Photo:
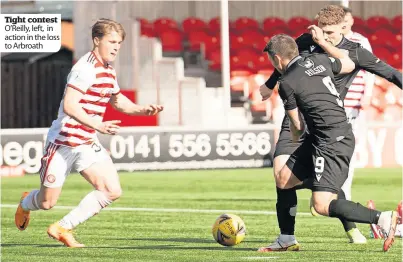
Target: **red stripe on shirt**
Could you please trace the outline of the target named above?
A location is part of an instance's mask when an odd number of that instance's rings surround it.
[[[69,128],[76,129],[80,129],[87,132],[91,133],[95,133],[95,130],[93,129],[80,124],[75,125],[67,123],[64,126],[64,127]]]
[[[63,131],[62,131],[58,134],[67,138],[71,137],[75,137],[84,141],[88,141],[88,140],[92,139],[92,137],[88,137],[77,134],[67,132]]]
[[[103,77],[115,79],[115,76],[114,75],[109,73],[103,72],[104,73],[100,73],[96,74],[96,78],[103,78]]]
[[[104,113],[103,112],[99,112],[97,111],[91,110],[84,108],[83,108],[86,113],[88,114],[92,114],[96,115],[103,116]]]
[[[67,84],[67,87],[70,87],[77,90],[78,91],[84,94],[86,93],[82,91],[82,90],[75,86],[71,84]]]
[[[92,101],[88,100],[82,99],[81,98],[80,103],[84,103],[89,104],[100,106],[105,106],[109,103],[105,102]]]
[[[102,96],[101,97],[101,93],[96,92],[91,90],[87,90],[86,94],[94,96],[101,98],[110,98],[111,96],[111,94],[107,93],[106,94],[102,94],[104,96]]]
[[[92,87],[103,88],[114,88],[114,84],[110,83],[102,83],[100,84],[93,84]]]
[[[87,142],[81,144],[68,141],[61,141],[56,139],[55,142],[55,143],[59,145],[63,145],[67,146],[74,147],[81,145],[87,145],[92,143],[93,141],[91,140]]]

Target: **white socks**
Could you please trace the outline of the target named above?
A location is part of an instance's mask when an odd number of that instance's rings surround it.
[[[40,209],[39,205],[37,201],[37,196],[39,192],[39,190],[32,190],[27,197],[25,197],[21,203],[22,208],[26,211],[33,211],[38,210]]]
[[[293,241],[297,242],[296,241],[295,235],[286,235],[280,234],[279,239],[281,242],[286,243],[295,242]]]
[[[381,212],[380,216],[379,217],[378,224],[381,228],[385,229],[386,226],[387,228],[390,224],[391,219],[392,215],[392,211],[384,211],[386,212]]]
[[[348,172],[348,177],[342,187],[342,191],[343,190],[345,194],[346,200],[350,200],[351,202],[351,193],[352,185],[354,174],[355,169],[353,165],[355,163],[350,163],[349,174]]]
[[[72,229],[100,212],[100,211],[113,202],[109,199],[105,193],[101,191],[95,190],[86,195],[81,201],[78,206],[69,213],[61,220],[59,221],[59,225],[67,229]]]

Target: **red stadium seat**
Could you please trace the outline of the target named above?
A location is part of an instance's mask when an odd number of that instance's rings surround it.
[[[208,29],[207,24],[202,20],[198,18],[194,17],[190,17],[184,20],[183,19],[182,26],[183,30],[186,35],[191,31],[199,30],[203,30]]]
[[[308,30],[305,28],[298,28],[294,30],[292,30],[291,35],[292,37],[296,39],[297,38],[301,35],[305,33],[308,33]]]
[[[178,28],[177,22],[175,20],[168,18],[159,18],[153,22],[154,30],[158,36],[161,32],[162,32],[168,29],[174,28]]]
[[[208,55],[210,56],[206,57],[210,62],[209,67],[210,70],[215,71],[220,71],[221,69],[221,49],[218,48],[218,49],[211,51]]]
[[[367,27],[372,28],[386,28],[390,27],[390,23],[388,19],[386,17],[380,16],[373,16],[367,19]]]
[[[236,53],[237,50],[243,48],[245,46],[244,42],[244,38],[242,36],[235,34],[230,34],[230,51],[231,55]]]
[[[269,37],[265,36],[263,32],[259,30],[255,29],[247,29],[249,30],[244,30],[240,35],[242,36],[244,40],[243,42],[245,46],[252,47],[258,49],[263,49],[265,45],[270,39]]]
[[[258,56],[256,60],[256,64],[255,67],[258,72],[258,73],[264,71],[268,71],[273,70],[273,67],[267,55],[268,54],[262,54]]]
[[[373,31],[373,30],[367,27],[366,25],[354,24],[352,28],[352,31],[359,33],[368,38],[369,38]]]
[[[291,35],[291,33],[288,27],[279,26],[277,27],[272,28],[267,31],[265,31],[265,35],[268,35],[266,36],[271,37],[278,34],[286,34]]]
[[[205,42],[204,41],[205,47],[205,51],[206,57],[209,57],[211,52],[215,50],[220,48],[221,44],[221,40],[219,35],[214,36],[210,35],[208,35]]]
[[[241,17],[237,19],[234,24],[235,24],[235,28],[240,31],[251,28],[255,29],[259,29],[259,24],[255,19],[247,17]]]
[[[178,29],[172,28],[164,30],[160,34],[160,38],[162,45],[162,47],[163,51],[174,52],[181,52],[183,48],[182,46],[183,36],[182,32]]]
[[[156,37],[156,33],[154,31],[152,27],[145,27],[141,28],[141,36],[152,37]]]
[[[402,34],[400,31],[399,33],[395,33],[393,38],[391,40],[390,38],[391,47],[392,47],[396,50],[394,51],[398,51],[400,50],[401,52],[402,44]]]
[[[200,30],[196,31],[193,31],[189,32],[188,36],[188,40],[190,45],[189,49],[192,51],[200,51],[201,45],[208,41],[209,37],[209,35],[206,30]]]
[[[400,32],[401,35],[402,29],[402,15],[399,15],[397,16],[392,19],[391,19],[390,23],[392,26],[395,32],[398,33]]]
[[[155,37],[156,35],[153,28],[153,24],[146,19],[144,18],[137,18],[137,22],[138,20],[140,23],[140,27],[141,35],[144,36],[151,37]]]
[[[306,29],[308,26],[312,24],[311,20],[308,19],[304,17],[296,16],[298,17],[292,17],[292,18],[288,20],[287,24],[290,31],[294,31],[294,30],[302,28]]]
[[[230,71],[237,70],[239,68],[241,68],[245,66],[241,64],[238,56],[236,55],[230,55]]]
[[[263,24],[263,28],[265,32],[267,32],[271,30],[272,28],[281,27],[288,27],[287,23],[283,20],[281,18],[275,17],[269,17],[265,19],[264,18]]]
[[[213,18],[209,21],[208,26],[210,33],[220,32],[221,30],[221,22],[220,17],[216,17],[214,18]],[[229,21],[229,26],[230,32],[234,30],[235,28],[235,26],[233,22],[231,21]]]
[[[246,48],[239,49],[236,54],[238,57],[241,63],[249,67],[252,71],[256,71],[256,65],[260,63],[258,62],[259,58],[259,55],[263,53],[257,51],[256,49],[245,47]]]
[[[137,18],[137,22],[138,21],[140,22],[140,26],[141,28],[146,27],[153,27],[153,24],[148,20],[144,18]]]
[[[402,57],[401,52],[396,52],[392,53],[387,62],[388,62],[388,64],[394,67],[399,69],[402,68]]]
[[[393,33],[388,30],[384,29],[379,29],[370,36],[368,40],[373,46],[380,46],[391,47],[393,42],[395,44],[397,40],[396,39],[396,34]]]
[[[365,20],[359,17],[353,17],[354,19],[354,26],[362,26],[366,27],[367,25]]]

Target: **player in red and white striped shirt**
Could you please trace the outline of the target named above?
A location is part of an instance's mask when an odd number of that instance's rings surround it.
[[[375,75],[365,71],[361,70],[357,75],[350,86],[344,100],[344,106],[348,119],[352,125],[354,132],[357,132],[358,126],[358,118],[362,109],[365,109],[369,104],[375,80]],[[371,52],[373,51],[367,38],[360,34],[352,31],[352,28],[354,21],[351,8],[343,7],[346,14],[344,20],[345,24],[344,35],[348,40],[359,43],[366,49]],[[353,157],[350,163],[349,174],[342,188],[345,194],[347,200],[351,200],[351,190],[354,173],[355,158]]]
[[[57,119],[53,122],[48,134],[40,171],[41,189],[29,192],[24,192],[15,215],[15,222],[18,229],[25,230],[29,223],[30,211],[39,210],[48,210],[55,205],[61,192],[65,179],[72,169],[78,171],[95,189],[83,198],[79,205],[59,221],[51,225],[47,232],[49,236],[63,243],[69,247],[83,247],[84,245],[76,241],[72,233],[73,228],[97,214],[104,208],[120,197],[122,191],[117,172],[109,155],[99,142],[96,133],[113,135],[118,133],[120,120],[107,121],[103,122],[103,116],[105,112],[107,103],[111,103],[113,107],[122,112],[131,115],[155,115],[164,109],[159,105],[140,106],[133,103],[121,93],[116,77],[116,73],[110,64],[115,60],[125,36],[125,32],[121,24],[107,19],[101,19],[95,23],[92,29],[93,50],[84,55],[73,67],[68,77],[64,96],[60,106]]]

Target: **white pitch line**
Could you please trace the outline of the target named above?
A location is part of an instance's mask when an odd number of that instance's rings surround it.
[[[279,257],[241,257],[241,259],[254,260],[264,260],[277,259],[281,257]]]
[[[178,213],[221,213],[219,214],[226,213],[242,214],[261,215],[274,215],[277,213],[274,211],[248,210],[221,210],[199,209],[181,209],[159,208],[146,208],[124,207],[108,207],[103,210],[108,211],[120,211],[143,212],[155,212]],[[1,204],[0,207],[3,208],[15,208],[18,206],[15,204]],[[56,206],[52,209],[68,209],[70,210],[76,207],[74,206]],[[311,213],[303,212],[297,212],[297,215],[307,216],[311,216]]]

